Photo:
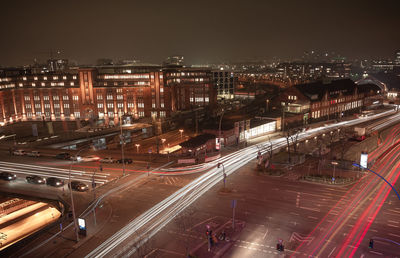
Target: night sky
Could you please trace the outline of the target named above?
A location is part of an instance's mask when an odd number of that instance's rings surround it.
[[[400,5],[398,0],[364,1],[353,0],[309,1],[305,0],[213,1],[120,1],[116,0],[78,1],[0,1],[0,26],[1,30],[0,51],[0,66],[31,64],[34,58],[43,61],[50,57],[51,52],[62,51],[58,57],[71,59],[81,64],[95,63],[98,58],[125,59],[138,59],[144,62],[160,63],[169,55],[183,54],[187,63],[197,63],[258,60],[270,60],[274,57],[284,59],[301,57],[303,52],[312,50],[337,52],[349,58],[369,58],[373,57],[392,58],[395,50],[400,49]]]

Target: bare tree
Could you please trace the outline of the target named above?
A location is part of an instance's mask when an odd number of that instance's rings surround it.
[[[138,232],[132,233],[135,240],[132,248],[135,252],[130,252],[131,256],[137,258],[144,258],[148,254],[151,252],[153,244],[154,239],[150,237],[149,234],[141,234]]]
[[[291,163],[291,144],[293,147],[293,153],[296,155],[298,151],[297,147],[299,132],[300,134],[301,130],[300,128],[288,128],[285,135],[286,140],[287,144],[288,156],[288,163]]]
[[[174,218],[174,221],[176,225],[178,230],[183,234],[185,235],[189,234],[191,229],[195,223],[196,222],[194,218],[197,211],[197,207],[191,206],[187,208]],[[190,251],[190,244],[192,243],[192,239],[189,238],[191,237],[184,237],[183,240],[186,256],[188,256]]]

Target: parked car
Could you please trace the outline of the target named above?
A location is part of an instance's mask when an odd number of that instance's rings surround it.
[[[100,162],[105,163],[113,163],[117,161],[111,157],[107,157],[102,159],[101,158]]]
[[[27,155],[27,156],[34,157],[40,157],[41,155],[39,151],[30,151],[32,152],[28,152]]]
[[[15,150],[13,153],[13,155],[21,156],[26,155],[26,152],[23,150]]]
[[[49,177],[49,179],[48,177],[46,181],[47,185],[48,185],[56,187],[60,187],[64,185],[64,181],[58,178],[53,177]]]
[[[124,158],[126,159],[119,159],[115,162],[122,164],[122,163],[129,164],[133,163],[133,160],[129,158]]]
[[[71,155],[69,153],[63,152],[64,153],[60,153],[55,156],[55,158],[59,159],[63,159],[67,160],[65,159],[70,159]]]
[[[8,181],[11,181],[16,179],[16,174],[11,173],[7,172],[1,172],[0,175],[0,179]]]
[[[35,175],[30,175],[32,176],[27,176],[26,179],[28,183],[37,184],[44,184],[46,183],[46,179],[42,177]]]
[[[88,156],[81,157],[83,158],[81,159],[85,162],[96,161],[100,160],[100,157],[94,155],[90,155]]]
[[[68,186],[72,188],[72,190],[83,192],[88,190],[88,186],[85,184],[79,181],[71,181],[71,186]]]

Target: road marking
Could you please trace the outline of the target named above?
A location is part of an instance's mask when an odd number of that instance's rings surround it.
[[[399,213],[400,215],[400,211],[392,210],[393,209],[388,209],[388,211],[395,212],[395,213]]]
[[[394,223],[398,224],[399,222],[398,221],[388,220],[389,223]]]
[[[379,252],[373,251],[371,251],[369,252],[377,255],[381,255],[382,257],[383,254]]]
[[[329,252],[328,258],[330,257],[336,248],[335,246],[330,253]]]
[[[387,226],[399,228],[399,226],[395,225],[387,224]]]
[[[378,231],[374,229],[370,229],[370,231],[374,232],[378,232]]]
[[[318,212],[320,212],[320,209],[312,208],[305,207],[301,206],[299,206],[299,208],[313,211]]]
[[[290,214],[297,216],[300,214],[294,212],[290,212]]]
[[[317,220],[318,218],[317,217],[309,216],[308,217],[308,218],[315,219]]]
[[[395,237],[399,237],[400,239],[400,235],[395,234],[391,233],[388,234]]]
[[[266,229],[266,231],[263,237],[264,240],[268,232],[268,229]]]

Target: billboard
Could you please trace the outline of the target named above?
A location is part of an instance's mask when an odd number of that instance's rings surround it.
[[[363,168],[367,168],[368,166],[368,154],[366,153],[361,153],[360,162],[360,166]]]

